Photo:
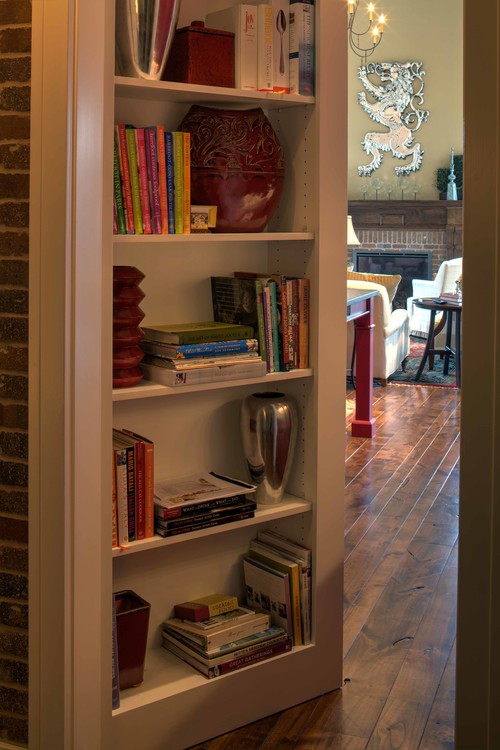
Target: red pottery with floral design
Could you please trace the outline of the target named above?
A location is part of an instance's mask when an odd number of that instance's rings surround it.
[[[277,136],[262,109],[240,110],[215,109],[193,104],[181,124],[180,129],[191,133],[191,204],[217,205],[216,232],[258,232],[263,231],[277,209],[283,191],[285,175],[284,155]]]

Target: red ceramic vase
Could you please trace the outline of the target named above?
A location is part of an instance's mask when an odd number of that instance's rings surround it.
[[[214,109],[194,104],[181,123],[180,129],[191,133],[191,204],[217,205],[216,232],[258,232],[263,231],[278,207],[284,186],[285,170],[283,151],[271,124],[261,109],[241,110]]]

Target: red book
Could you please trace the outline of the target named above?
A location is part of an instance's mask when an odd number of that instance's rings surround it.
[[[144,234],[152,234],[151,213],[148,179],[147,159],[145,137],[145,130],[142,128],[136,128],[135,132],[136,140],[138,168],[139,175],[140,195],[143,223],[143,230]]]
[[[149,127],[145,129],[145,140],[149,191],[152,219],[153,234],[162,234],[161,211],[159,185],[157,148],[156,139],[156,127]]]
[[[156,134],[158,165],[158,176],[161,218],[161,234],[168,234],[168,214],[167,191],[166,155],[165,144],[165,130],[163,125],[156,126]]]
[[[143,511],[139,509],[138,517],[144,517],[144,537],[137,538],[149,538],[154,536],[154,443],[149,439],[129,430],[125,429],[121,431],[134,440],[139,448],[139,454],[143,463],[143,486],[139,490],[141,494]]]
[[[126,137],[126,129],[124,124],[120,124],[116,126],[118,142],[118,153],[120,174],[122,187],[126,220],[126,228],[127,234],[135,234],[135,227],[133,211],[129,164]]]

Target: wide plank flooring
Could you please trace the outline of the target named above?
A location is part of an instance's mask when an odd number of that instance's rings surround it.
[[[373,440],[348,437],[346,444],[345,487],[344,683],[343,688],[196,746],[193,750],[369,750],[454,750],[454,706],[460,406],[460,391],[452,388],[391,385],[374,390],[374,414],[377,419],[377,433]],[[352,391],[346,393],[347,426],[351,420]]]

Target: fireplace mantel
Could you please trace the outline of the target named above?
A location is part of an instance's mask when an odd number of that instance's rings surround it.
[[[423,247],[427,244],[435,244],[432,240],[438,232],[444,233],[445,240],[443,249],[447,258],[462,257],[462,201],[426,200],[354,200],[348,202],[348,212],[352,217],[354,229],[358,234],[376,233],[377,237],[374,241],[376,245],[387,242],[391,245],[391,234],[403,232],[417,232]],[[399,243],[406,241],[402,236]]]

